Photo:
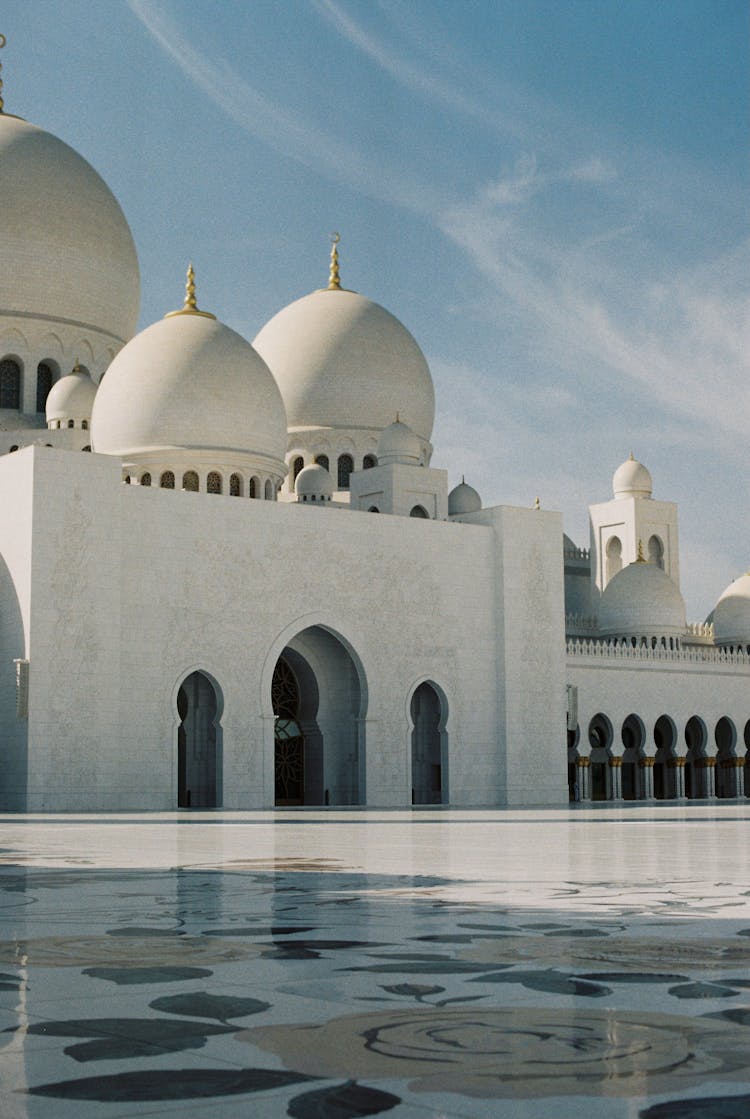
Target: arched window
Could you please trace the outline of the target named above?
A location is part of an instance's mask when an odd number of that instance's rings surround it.
[[[46,362],[40,362],[37,367],[37,380],[36,409],[37,413],[44,413],[45,411],[47,396],[52,386],[53,380],[53,370],[50,364]]]
[[[425,519],[429,519],[429,515],[422,505],[415,505],[411,510],[409,515],[413,518]]]
[[[131,479],[130,475],[126,475],[124,479],[124,483],[128,485],[131,485]]]
[[[292,466],[292,488],[294,488],[294,484],[298,475],[304,466],[304,460],[302,456],[297,456],[293,459]]]
[[[369,507],[368,512],[375,513],[379,513],[379,508],[373,505]]]
[[[608,582],[622,569],[622,545],[619,537],[613,536],[608,541],[606,547],[606,581]]]
[[[255,476],[250,479],[248,486],[248,496],[252,499],[259,497],[259,479]]]
[[[73,419],[69,419],[67,423],[67,428],[71,429],[75,427],[75,422]]]
[[[207,477],[207,492],[211,494],[222,494],[222,477],[217,471],[211,471]]]
[[[175,476],[173,472],[169,471],[166,471],[162,473],[160,480],[160,488],[173,489],[175,488]]]
[[[364,455],[363,464],[363,469],[369,469],[374,468],[377,464],[377,459],[375,455],[371,454]]]
[[[87,445],[82,448],[82,452],[91,452],[92,450],[91,445]],[[51,446],[53,445],[47,444],[47,446]]]
[[[324,469],[329,470],[329,458],[326,454],[316,455],[315,460],[314,460],[316,464],[321,465]]]
[[[183,474],[182,485],[183,490],[191,492],[199,492],[199,478],[197,472],[193,471],[188,471]]]
[[[141,486],[150,487],[152,483],[151,473],[146,472],[142,476],[140,482]]]
[[[0,363],[0,408],[7,409],[20,409],[21,383],[21,368],[18,362],[10,358],[5,358]]]
[[[82,422],[81,426],[82,430],[88,430],[88,421],[84,419]]]
[[[241,477],[235,473],[230,476],[230,496],[241,496]]]
[[[267,479],[265,483],[265,490],[264,492],[265,500],[274,500],[274,491],[273,484],[270,479]]]
[[[341,454],[338,459],[338,488],[341,490],[349,488],[349,479],[353,469],[353,460],[351,455],[347,454]]]
[[[9,449],[9,453],[18,451],[19,447],[18,445],[12,445]]]
[[[662,542],[658,536],[652,535],[649,540],[648,545],[648,561],[664,570],[664,550]]]

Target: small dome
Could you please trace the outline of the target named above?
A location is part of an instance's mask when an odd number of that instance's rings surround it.
[[[334,488],[331,473],[320,464],[310,464],[299,472],[295,484],[295,490],[298,501],[330,501],[332,497]]]
[[[145,452],[191,449],[252,454],[281,462],[281,475],[287,471],[283,463],[286,445],[286,419],[279,391],[267,365],[244,338],[209,315],[188,312],[170,315],[141,332],[124,347],[111,364],[97,391],[92,417],[92,444],[97,452],[125,457]]]
[[[408,465],[422,465],[422,447],[420,439],[408,425],[401,422],[398,418],[382,431],[378,444],[377,453],[377,460],[379,465],[403,464]]]
[[[75,420],[79,422],[83,420],[90,420],[97,389],[88,372],[76,368],[71,373],[60,378],[52,387],[47,397],[45,412],[47,422]]]
[[[352,290],[323,290],[312,293],[282,309],[262,328],[253,343],[274,374],[284,400],[290,429],[327,427],[383,430],[392,420],[396,409],[423,441],[430,438],[434,417],[434,390],[428,365],[416,341],[405,327],[384,308]]]
[[[599,605],[599,631],[604,636],[679,636],[686,631],[686,617],[684,601],[678,587],[667,574],[654,564],[636,560],[614,575],[602,593]]]
[[[119,204],[102,179],[85,160],[61,140],[30,123],[6,114],[0,114],[0,197],[2,201],[2,222],[0,226],[0,256],[4,262],[0,277],[0,312],[69,321],[84,328],[105,331],[121,343],[129,338],[137,326],[140,295],[139,271],[133,238]]]
[[[473,487],[463,481],[452,489],[448,496],[448,509],[449,515],[455,515],[470,514],[481,510],[482,506],[480,495]]]
[[[738,645],[745,646],[750,645],[750,572],[738,578],[722,593],[713,611],[714,639],[717,645]]]
[[[652,493],[652,479],[649,471],[643,464],[634,459],[631,453],[630,458],[620,465],[613,475],[613,490],[615,499],[627,497],[650,498]]]

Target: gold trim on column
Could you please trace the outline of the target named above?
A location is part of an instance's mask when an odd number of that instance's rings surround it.
[[[644,768],[649,768],[653,767],[655,763],[655,759],[651,757],[644,757],[639,759],[639,767]]]
[[[608,759],[608,763],[610,767],[617,768],[622,766],[622,757],[618,756],[612,756]]]

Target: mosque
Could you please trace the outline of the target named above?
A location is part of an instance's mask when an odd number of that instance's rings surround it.
[[[591,542],[579,548],[564,533],[560,514],[540,508],[484,507],[476,489],[432,466],[433,383],[419,344],[392,313],[342,284],[337,244],[332,247],[328,284],[281,309],[249,342],[198,305],[194,272],[189,270],[184,304],[138,334],[139,264],[130,230],[116,199],[96,172],[63,141],[5,110],[0,99],[0,736],[0,807],[7,812],[270,808],[275,805],[556,805],[569,800],[675,800],[750,796],[750,574],[725,589],[707,623],[688,624],[681,592],[677,505],[653,497],[650,472],[631,456],[614,471],[612,496],[590,506]]]

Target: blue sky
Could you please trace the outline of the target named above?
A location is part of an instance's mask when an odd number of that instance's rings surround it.
[[[704,617],[728,582],[750,566],[748,314],[748,7],[744,0],[286,0],[98,0],[5,0],[0,29],[9,39],[2,56],[6,108],[56,133],[87,157],[118,195],[135,235],[143,276],[143,326],[181,303],[185,263],[197,266],[199,302],[250,339],[278,308],[326,281],[329,232],[341,231],[342,280],[395,312],[419,340],[434,373],[437,401],[433,464],[448,467],[453,485],[464,472],[487,504],[510,503],[561,509],[569,535],[587,544],[587,504],[609,498],[612,472],[632,450],[653,472],[654,496],[680,504],[682,586],[691,619]]]

